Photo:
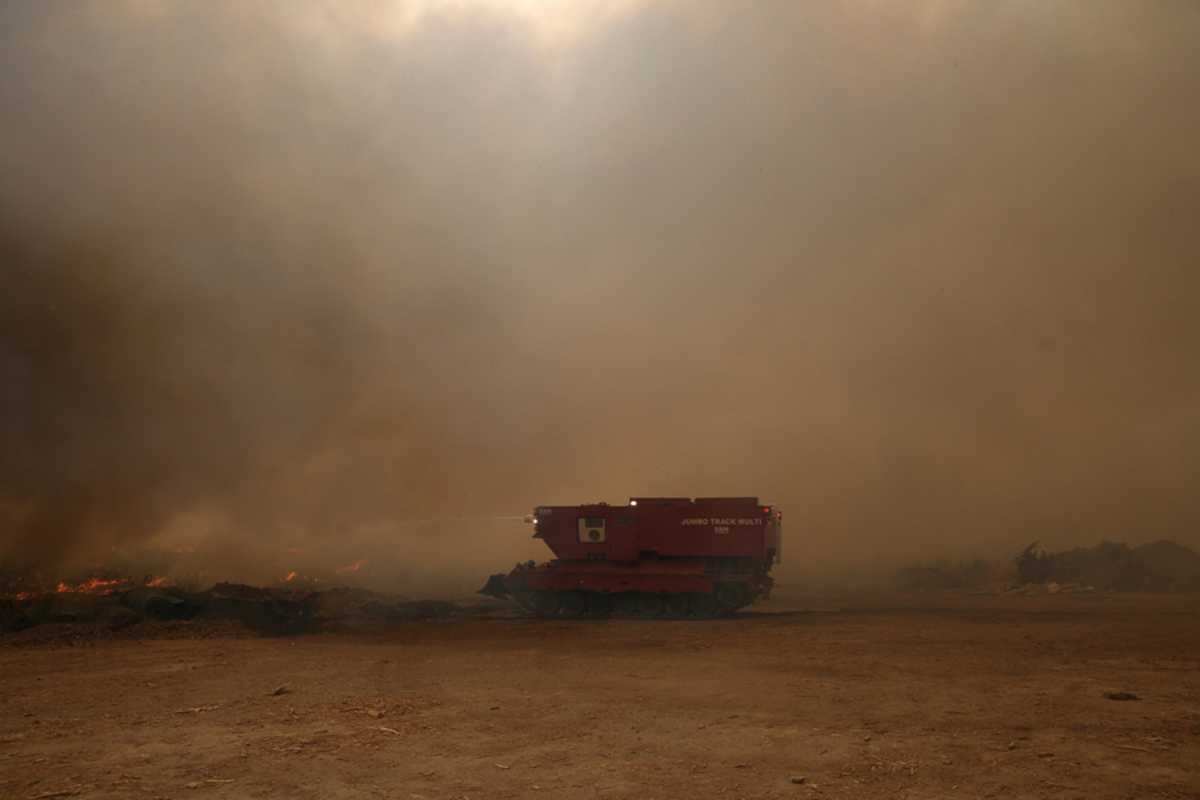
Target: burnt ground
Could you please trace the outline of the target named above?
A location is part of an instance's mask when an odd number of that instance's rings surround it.
[[[98,797],[113,798],[707,798],[1200,798],[1200,603],[1193,597],[1100,594],[984,597],[944,594],[843,598],[781,598],[737,619],[704,621],[542,621],[506,616],[397,623],[382,633],[265,638],[176,626],[162,639],[153,627],[77,646],[0,637],[0,798]],[[1112,691],[1133,692],[1138,700],[1107,700]]]

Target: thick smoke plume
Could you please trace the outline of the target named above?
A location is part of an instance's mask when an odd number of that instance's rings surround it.
[[[0,9],[0,560],[58,570],[142,546],[204,551],[228,573],[277,574],[292,555],[334,564],[384,556],[408,578],[497,568],[540,552],[507,517],[541,502],[579,502],[641,494],[756,494],[785,508],[791,566],[1001,551],[1037,538],[1064,544],[1110,538],[1200,540],[1200,103],[1200,10],[1182,2],[649,3],[42,2],[19,0]]]

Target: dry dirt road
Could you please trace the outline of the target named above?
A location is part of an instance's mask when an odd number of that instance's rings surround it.
[[[739,619],[695,622],[597,621],[546,622],[512,617],[407,624],[373,636],[122,640],[75,646],[0,646],[0,797],[7,798],[488,798],[1168,798],[1200,798],[1200,605],[1186,598],[1077,595],[1046,597],[798,598],[774,601]],[[1134,691],[1140,700],[1106,700],[1109,691]]]

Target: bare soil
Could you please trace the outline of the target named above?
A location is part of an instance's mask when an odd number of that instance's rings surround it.
[[[1141,595],[970,596],[946,595],[777,599],[735,619],[702,621],[541,621],[513,616],[401,623],[379,634],[260,638],[173,627],[169,637],[131,637],[64,646],[62,642],[0,646],[0,792],[2,798],[633,798],[1200,798],[1200,606],[1195,598]],[[1111,700],[1109,692],[1132,692],[1140,700]]]

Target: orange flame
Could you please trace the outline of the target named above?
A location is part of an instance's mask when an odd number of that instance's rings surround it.
[[[357,573],[362,567],[368,563],[368,559],[359,559],[352,563],[335,569],[336,574]]]
[[[297,572],[294,570],[288,572],[286,576],[283,578],[284,582],[292,582],[297,576]]]
[[[58,593],[72,592],[77,593],[92,593],[109,594],[118,586],[125,582],[119,579],[91,578],[81,583],[73,586],[63,581],[59,581],[55,590]]]
[[[145,587],[156,588],[163,588],[171,585],[171,581],[165,576],[154,576],[145,581]]]

